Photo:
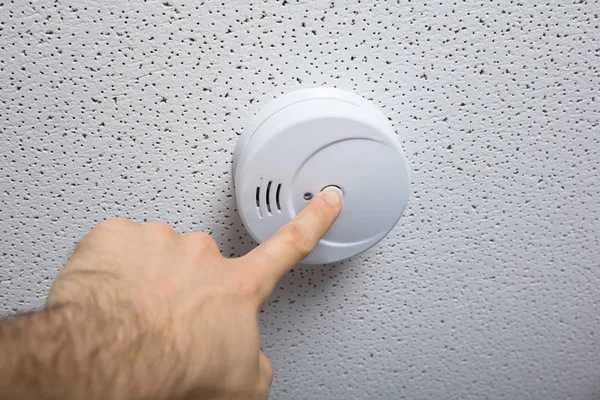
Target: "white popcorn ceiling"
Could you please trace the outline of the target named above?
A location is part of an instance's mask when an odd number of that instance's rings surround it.
[[[404,217],[388,237],[366,253],[333,266],[299,266],[282,281],[261,316],[263,348],[276,367],[272,399],[599,399],[600,391],[600,1],[298,1],[126,1],[0,0],[0,316],[41,308],[52,281],[80,238],[101,220],[119,216],[141,222],[162,219],[182,233],[200,229],[211,233],[226,256],[241,256],[255,245],[241,224],[234,202],[231,169],[232,151],[246,123],[268,100],[297,89],[325,85],[349,90],[373,100],[391,120],[412,166],[413,193]]]

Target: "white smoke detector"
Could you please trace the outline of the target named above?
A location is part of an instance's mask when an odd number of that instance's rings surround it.
[[[316,88],[297,91],[283,96],[266,105],[257,115],[242,135],[235,149],[233,168],[237,206],[244,224],[253,238],[260,243],[272,236],[280,227],[291,220],[315,194],[326,188],[338,190],[342,194],[343,208],[338,219],[316,248],[302,263],[319,264],[335,262],[360,253],[374,245],[387,235],[400,218],[408,201],[410,189],[409,167],[402,149],[388,120],[377,107],[362,97],[342,90],[327,88]]]

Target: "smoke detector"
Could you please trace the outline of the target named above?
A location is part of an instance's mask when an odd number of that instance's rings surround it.
[[[337,190],[342,196],[343,208],[340,216],[312,253],[303,260],[304,264],[321,264],[335,262],[363,252],[384,238],[399,220],[408,201],[410,189],[409,167],[403,151],[388,120],[376,106],[362,97],[342,90],[329,88],[316,88],[302,90],[285,95],[267,104],[256,116],[241,136],[234,152],[233,169],[237,206],[244,224],[251,235],[260,244],[296,215],[314,195],[325,189]]]

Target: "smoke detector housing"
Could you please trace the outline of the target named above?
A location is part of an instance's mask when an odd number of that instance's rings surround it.
[[[256,116],[240,138],[234,153],[233,170],[237,205],[243,222],[251,236],[260,243],[272,236],[278,228],[291,220],[315,194],[326,188],[336,190],[342,195],[343,209],[338,219],[312,253],[303,260],[304,264],[321,264],[339,261],[365,251],[386,236],[399,220],[407,204],[410,191],[409,167],[403,151],[388,120],[374,104],[359,96],[342,90],[329,88],[315,88],[302,90],[285,95],[267,104]]]

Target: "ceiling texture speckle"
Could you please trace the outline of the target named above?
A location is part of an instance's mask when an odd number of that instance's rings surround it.
[[[368,399],[600,399],[600,0],[508,1],[252,1],[0,0],[0,316],[41,308],[52,281],[80,238],[101,220],[124,216],[137,222],[163,220],[182,233],[197,229],[211,232],[225,256],[241,256],[255,245],[240,222],[234,199],[231,164],[234,146],[246,123],[270,99],[304,87],[331,86],[352,91],[375,102],[390,119],[412,167],[412,193],[403,218],[387,238],[364,254],[332,266],[299,266],[284,279],[261,314],[262,346],[276,369],[271,399]]]

